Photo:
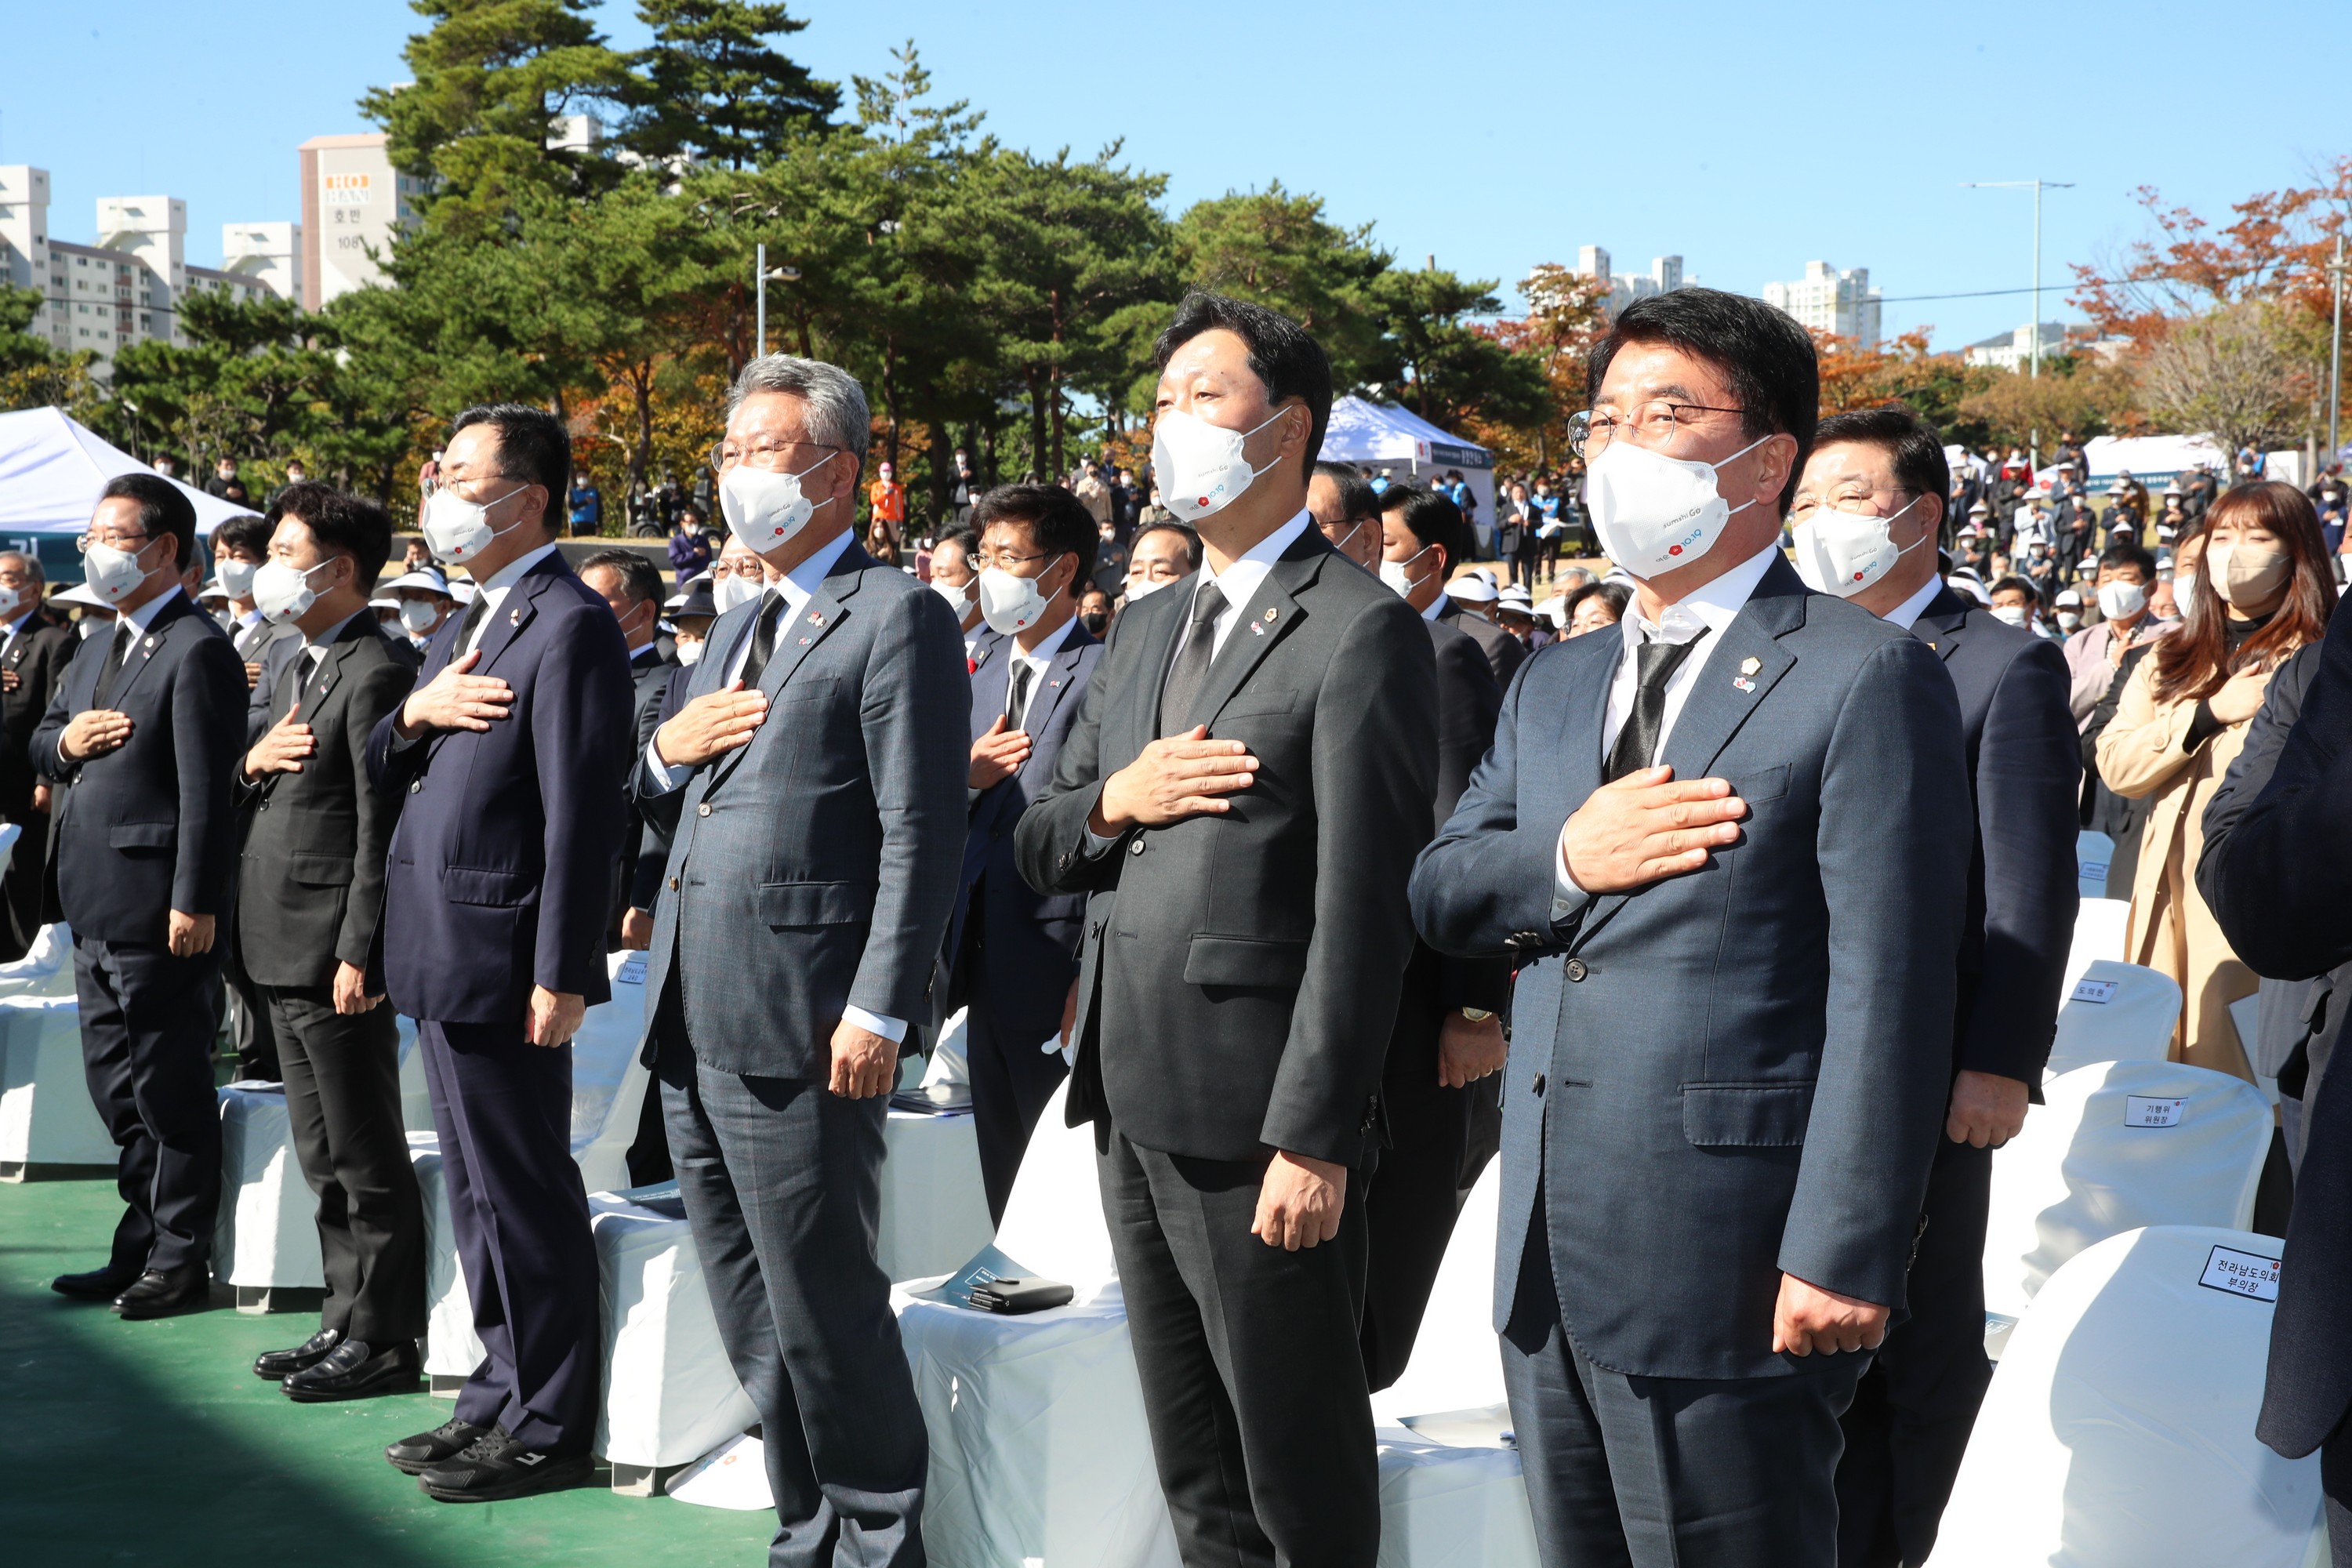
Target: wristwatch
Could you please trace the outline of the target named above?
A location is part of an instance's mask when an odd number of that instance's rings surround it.
[[[1496,1016],[1493,1011],[1471,1006],[1464,1006],[1456,1009],[1465,1020],[1475,1024],[1481,1024],[1492,1019]]]

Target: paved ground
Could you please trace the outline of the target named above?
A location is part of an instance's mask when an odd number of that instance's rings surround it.
[[[248,1371],[256,1353],[300,1342],[316,1325],[307,1315],[246,1316],[226,1309],[152,1322],[123,1323],[106,1309],[68,1302],[46,1289],[50,1276],[98,1264],[119,1209],[110,1181],[0,1184],[0,1561],[16,1568],[73,1568],[109,1563],[362,1568],[759,1568],[773,1527],[773,1517],[614,1495],[604,1486],[541,1499],[481,1505],[438,1505],[381,1458],[384,1444],[446,1419],[450,1405],[421,1394],[298,1407]]]

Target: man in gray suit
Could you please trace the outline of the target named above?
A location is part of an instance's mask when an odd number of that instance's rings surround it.
[[[714,624],[682,709],[656,731],[634,779],[641,809],[673,837],[649,948],[647,1056],[660,1078],[668,1139],[730,1361],[761,1415],[770,1484],[781,1524],[769,1556],[774,1568],[835,1563],[912,1568],[925,1560],[919,1522],[928,1445],[876,1247],[885,1121],[908,1020],[928,1014],[931,974],[957,887],[965,836],[967,673],[955,618],[941,597],[868,555],[852,539],[856,483],[867,443],[868,406],[856,380],[827,363],[778,354],[753,360],[737,379],[714,465],[729,528],[780,576]]]
[[[1973,835],[1954,684],[1927,643],[1848,603],[1806,592],[1776,542],[1816,421],[1818,374],[1811,342],[1788,317],[1751,299],[1689,288],[1629,306],[1592,357],[1592,410],[1576,426],[1601,545],[1639,584],[1620,635],[1569,639],[1537,652],[1507,699],[1493,749],[1414,874],[1412,902],[1422,935],[1444,952],[1517,952],[1516,1033],[1506,1074],[1495,1321],[1541,1552],[1549,1563],[1831,1565],[1836,1560],[1838,1416],[1905,1296],[1905,1280],[1950,1082],[1955,973]]]
[[[1068,1121],[1096,1123],[1098,1168],[1161,1483],[1186,1565],[1371,1564],[1379,1545],[1378,1481],[1365,1373],[1357,1348],[1368,1247],[1362,1193],[1379,1140],[1381,1068],[1412,942],[1404,893],[1412,857],[1430,834],[1438,743],[1432,641],[1409,605],[1327,543],[1307,509],[1308,471],[1328,425],[1332,384],[1323,351],[1297,325],[1261,307],[1195,293],[1161,335],[1153,468],[1164,503],[1199,526],[1204,569],[1121,614],[1045,792],[1031,803],[1015,833],[1021,874],[1041,894],[1091,894],[1080,961]]]

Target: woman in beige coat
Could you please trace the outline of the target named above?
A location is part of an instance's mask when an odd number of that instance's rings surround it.
[[[2252,1070],[2228,1009],[2231,1003],[2255,993],[2259,980],[2234,954],[2194,884],[2206,807],[2243,744],[2247,724],[2261,707],[2270,675],[2299,647],[2322,637],[2337,597],[2311,500],[2291,485],[2262,481],[2239,486],[2222,495],[2207,515],[2200,572],[2173,581],[2185,620],[2137,662],[2095,752],[2101,777],[2118,796],[2151,799],[2137,867],[2127,933],[2127,957],[2175,978],[2184,992],[2183,1014],[2173,1038],[2173,1059],[2252,1079]]]

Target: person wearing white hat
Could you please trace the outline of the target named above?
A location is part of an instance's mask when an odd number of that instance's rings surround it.
[[[397,576],[378,585],[377,599],[393,601],[403,634],[419,652],[424,650],[459,602],[444,574],[437,567],[426,566]]]

